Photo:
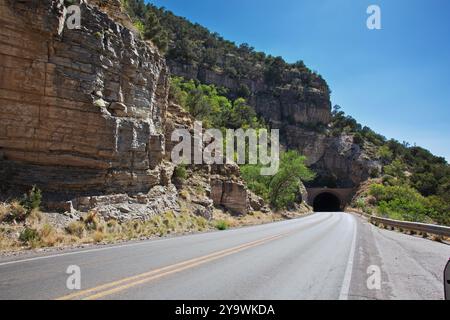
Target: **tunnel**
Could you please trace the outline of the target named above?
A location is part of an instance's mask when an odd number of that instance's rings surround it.
[[[335,195],[331,193],[327,192],[325,192],[316,196],[313,203],[313,207],[315,212],[334,212],[341,211],[341,202],[339,198]]]

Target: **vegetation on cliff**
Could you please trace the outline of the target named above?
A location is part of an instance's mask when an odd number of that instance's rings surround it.
[[[180,105],[192,115],[195,119],[203,122],[203,126],[212,128],[225,129],[252,128],[256,129],[264,127],[263,121],[258,118],[254,109],[250,106],[244,98],[240,98],[233,100],[226,97],[226,89],[222,88],[216,88],[215,86],[202,84],[196,80],[185,80],[180,77],[172,77],[171,82],[169,99],[174,102]]]
[[[260,79],[277,96],[277,89],[284,88],[301,92],[307,87],[316,88],[329,94],[330,90],[321,76],[307,68],[302,61],[292,64],[287,63],[280,57],[274,57],[261,52],[257,52],[248,44],[236,45],[200,25],[178,16],[163,8],[158,8],[151,4],[145,4],[143,0],[123,0],[124,7],[140,28],[144,36],[152,41],[165,52],[167,60],[181,65],[198,66],[213,71],[217,74],[239,80],[240,88],[232,92],[210,86],[206,86],[197,81],[186,81],[179,78],[173,78],[172,97],[187,109],[190,113],[210,126],[224,128],[250,127],[257,128],[264,125],[262,121],[257,119],[255,111],[249,105],[249,100],[254,93],[245,83],[245,79]],[[382,186],[386,188],[397,188],[403,192],[394,192],[395,198],[383,199],[367,193],[367,198],[375,197],[375,206],[380,214],[401,219],[409,220],[416,218],[421,221],[430,220],[441,223],[448,223],[450,212],[450,168],[445,159],[433,155],[423,148],[388,139],[367,127],[360,124],[337,107],[333,110],[331,123],[310,127],[310,131],[332,136],[353,135],[353,142],[365,150],[371,159],[381,163],[381,170],[370,171],[371,178],[382,178]],[[250,177],[253,167],[242,170],[251,189],[275,205],[268,194],[269,184],[261,183],[255,177]],[[419,216],[412,214],[410,210],[415,210]]]
[[[249,128],[260,129],[265,127],[264,122],[258,118],[253,108],[249,106],[244,98],[239,98],[233,101],[229,100],[225,95],[226,89],[216,87],[212,85],[206,85],[194,80],[187,81],[179,77],[173,77],[171,82],[170,99],[179,104],[198,120],[203,121],[204,127],[219,128],[223,130],[228,129]],[[277,174],[273,176],[264,176],[260,175],[261,165],[245,165],[241,167],[242,176],[250,190],[261,197],[277,209],[284,209],[291,206],[296,202],[301,181],[311,181],[315,175],[305,166],[306,158],[295,151],[289,151],[282,154],[280,158],[280,168]]]
[[[333,118],[330,133],[334,135],[348,134],[353,135],[355,143],[363,148],[376,150],[374,158],[382,164],[382,172],[372,172],[372,178],[381,178],[381,184],[374,184],[366,194],[364,199],[358,199],[356,204],[360,207],[364,208],[371,205],[376,207],[378,213],[389,218],[411,221],[427,221],[450,225],[450,167],[444,158],[435,156],[427,150],[417,146],[412,146],[405,142],[401,143],[394,139],[388,140],[383,136],[376,133],[368,127],[364,127],[353,118],[342,111],[337,105],[332,112]],[[366,197],[374,197],[366,204]]]
[[[329,92],[328,86],[321,76],[315,72],[308,69],[302,61],[291,64],[287,63],[282,57],[276,57],[257,51],[252,47],[245,43],[238,46],[233,42],[226,40],[218,34],[210,32],[207,28],[178,16],[163,8],[159,8],[149,3],[145,4],[143,0],[122,0],[124,7],[128,13],[140,27],[145,38],[151,40],[166,53],[166,59],[185,65],[200,65],[208,69],[235,79],[264,79],[265,83],[272,87],[285,87],[301,90],[306,86],[316,87]],[[245,98],[252,93],[250,89],[243,83],[235,93]]]

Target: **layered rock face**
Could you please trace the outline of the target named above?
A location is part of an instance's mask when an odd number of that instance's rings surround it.
[[[275,88],[266,83],[262,74],[260,78],[252,79],[234,79],[227,76],[201,66],[184,65],[169,59],[168,64],[172,73],[190,79],[197,79],[204,83],[211,84],[229,89],[231,93],[236,92],[244,84],[251,90],[251,96],[248,101],[262,117],[275,129],[280,129],[281,137],[281,142],[287,149],[295,149],[308,158],[308,163],[318,174],[318,178],[311,186],[323,186],[347,188],[352,188],[368,178],[372,170],[376,170],[380,164],[373,162],[370,158],[358,145],[354,144],[351,136],[333,137],[319,131],[314,127],[325,127],[331,122],[331,105],[329,93],[326,85],[320,82],[301,85],[294,88],[288,86]],[[298,83],[302,75],[286,74],[284,82]]]
[[[329,123],[331,116],[331,106],[329,94],[326,84],[319,81],[307,84],[303,82],[301,75],[288,73],[284,75],[283,83],[297,84],[294,88],[292,85],[277,87],[266,82],[262,70],[259,76],[251,79],[234,79],[222,73],[206,68],[202,66],[181,64],[180,62],[168,60],[168,64],[172,74],[189,79],[197,79],[203,83],[210,84],[229,89],[232,96],[243,86],[247,87],[250,91],[251,95],[248,100],[250,104],[255,108],[256,112],[272,125],[275,128],[280,128],[287,123],[296,124],[307,124],[312,125]]]
[[[349,135],[343,135],[335,137],[316,131],[306,129],[296,126],[287,125],[283,129],[281,135],[283,139],[282,143],[291,149],[297,149],[307,157],[307,162],[318,175],[317,179],[308,185],[316,187],[345,188],[353,188],[370,177],[371,172],[381,170],[379,161],[372,160],[376,157],[365,150],[358,145],[353,143],[353,136]]]
[[[98,209],[103,216],[113,218],[140,218],[170,210],[179,211],[178,192],[171,181],[174,167],[169,161],[171,151],[175,143],[170,141],[172,131],[177,128],[193,129],[193,118],[179,106],[168,104],[169,72],[165,60],[151,43],[142,41],[131,31],[133,27],[128,17],[122,12],[119,0],[92,0],[81,4],[81,29],[69,29],[66,23],[68,16],[60,0],[0,0],[0,191],[22,191],[36,185],[57,204],[63,203],[66,211]],[[331,176],[339,187],[354,186],[366,178],[373,165],[363,151],[353,144],[351,137],[332,137],[304,128],[310,125],[326,125],[331,120],[329,92],[322,82],[275,88],[265,83],[263,75],[259,78],[236,80],[205,68],[175,64],[169,61],[173,73],[237,91],[244,84],[251,90],[250,103],[273,127],[282,129],[282,141],[287,147],[297,149],[308,157],[310,165],[323,177]],[[197,187],[206,193],[191,198],[193,208],[205,217],[210,217],[212,205],[220,206],[234,213],[244,214],[251,210],[268,211],[262,200],[247,190],[237,167],[219,168],[205,166],[199,169],[206,173],[198,176],[197,168],[190,169]],[[298,81],[298,75],[286,74],[283,82]]]
[[[27,190],[34,184],[44,191],[47,209],[71,212],[94,210],[105,218],[122,220],[143,219],[169,211],[180,212],[179,191],[172,183],[174,165],[170,163],[170,153],[175,143],[171,141],[171,132],[177,128],[184,128],[192,131],[194,119],[180,107],[168,103],[168,70],[164,59],[150,42],[143,42],[133,33],[130,19],[122,12],[119,0],[95,0],[81,3],[81,29],[70,29],[67,24],[68,15],[61,1],[54,0],[32,1],[0,0],[0,71],[0,187],[4,193]],[[213,205],[220,206],[238,214],[244,214],[253,209],[264,209],[263,201],[249,192],[239,177],[239,167],[213,169],[209,166],[191,167],[189,206],[192,211],[207,218],[211,218]],[[220,196],[216,187],[220,181]],[[193,189],[204,190],[201,195]]]
[[[195,173],[193,178],[188,181],[186,188],[188,189],[194,186],[198,189],[204,190],[205,194],[202,197],[194,196],[190,199],[192,203],[208,208],[213,205],[224,208],[233,214],[246,214],[250,211],[254,210],[269,211],[263,200],[249,191],[244,182],[241,178],[239,166],[235,164],[226,164],[222,165],[210,165],[190,166]],[[177,142],[171,141],[171,133],[176,129],[187,129],[193,135],[194,118],[180,106],[175,104],[169,104],[165,126],[166,152],[166,159],[169,160],[171,151]],[[206,211],[197,206],[195,210]],[[196,192],[190,192],[192,195]],[[200,215],[208,216],[202,213]]]
[[[211,186],[211,196],[213,200],[215,205],[219,205],[223,206],[233,212],[242,213],[246,214],[248,211],[250,206],[249,199],[247,196],[247,191],[245,185],[242,183],[237,183],[233,181],[225,181],[221,179],[213,179]]]
[[[52,0],[31,1],[0,0],[0,126],[1,183],[4,187],[37,185],[46,192],[65,193],[69,195],[119,193],[125,190],[130,193],[146,191],[153,186],[161,184],[161,164],[164,154],[164,139],[163,132],[168,92],[168,72],[164,59],[152,46],[137,39],[132,32],[95,7],[81,3],[81,29],[69,29],[65,22],[67,15],[60,1]],[[108,3],[120,4],[117,0]]]

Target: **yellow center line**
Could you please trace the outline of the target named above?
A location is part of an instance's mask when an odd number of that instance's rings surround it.
[[[221,255],[216,256],[194,263],[169,271],[152,276],[148,277],[108,290],[83,298],[83,300],[93,300],[98,299],[123,291],[132,287],[146,283],[166,276],[186,270],[194,267],[199,266],[212,261],[231,255],[250,248],[258,246],[262,244],[282,237],[282,235],[274,237],[270,239],[228,252]]]
[[[125,278],[88,289],[84,290],[57,298],[56,300],[66,300],[83,297],[82,299],[97,299],[122,291],[134,286],[175,273],[216,260],[265,243],[288,235],[294,231],[269,237],[254,241],[228,249],[182,262],[157,269],[137,275]]]

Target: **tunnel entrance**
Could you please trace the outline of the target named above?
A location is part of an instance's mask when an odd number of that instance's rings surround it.
[[[333,194],[328,192],[324,192],[316,196],[313,203],[313,207],[315,212],[332,212],[341,211],[341,202],[339,198]]]

